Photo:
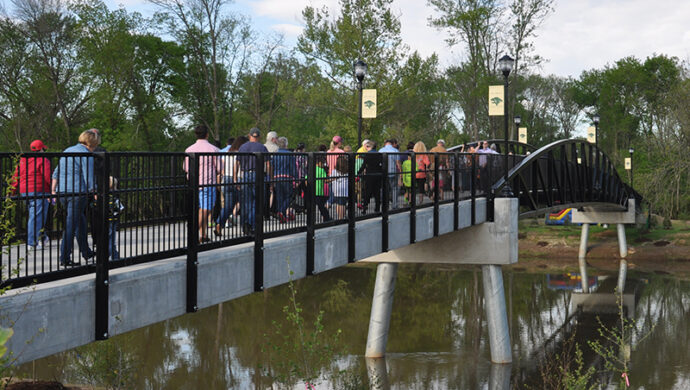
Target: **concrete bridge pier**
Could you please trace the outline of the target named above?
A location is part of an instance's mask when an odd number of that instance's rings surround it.
[[[578,259],[581,278],[581,284],[583,293],[589,293],[588,280],[586,261],[586,255],[587,251],[588,241],[589,223],[583,223],[582,226],[581,237],[579,251]]]
[[[388,380],[386,360],[384,356],[384,358],[373,358],[365,357],[365,363],[367,368],[367,372],[371,389],[378,390],[390,390],[390,385]]]
[[[488,390],[511,390],[511,376],[512,364],[492,364],[490,370],[489,383]]]
[[[484,300],[489,328],[489,339],[492,362],[503,364],[512,362],[511,349],[501,265],[515,264],[518,259],[518,226],[519,206],[517,198],[496,198],[493,202],[493,221],[486,221],[479,224],[465,226],[454,232],[431,239],[421,240],[404,247],[373,256],[361,261],[378,263],[376,280],[365,357],[384,357],[389,328],[397,263],[471,264],[482,266]],[[459,215],[471,216],[470,203],[459,205]]]
[[[612,211],[599,209],[590,207],[586,207],[581,210],[573,210],[572,219],[572,223],[582,223],[582,231],[579,254],[579,261],[582,278],[582,282],[583,292],[588,292],[586,274],[586,264],[585,259],[586,253],[589,224],[596,223],[616,224],[619,249],[619,253],[621,258],[619,268],[618,285],[617,289],[622,292],[625,286],[625,280],[627,272],[627,263],[626,259],[628,252],[625,231],[625,224],[632,224],[636,223],[636,207],[634,198],[628,199],[627,210],[623,211]]]
[[[627,257],[627,244],[626,239],[625,228],[624,224],[620,223],[618,224],[617,225],[617,234],[618,238],[619,248],[620,257],[623,259]]]
[[[374,292],[367,339],[365,357],[370,358],[383,358],[385,354],[390,322],[398,265],[397,263],[381,263],[377,265],[377,269]]]
[[[508,325],[501,265],[482,265],[483,286],[485,305],[490,345],[491,359],[492,363],[511,363],[512,359],[510,339],[510,335]]]

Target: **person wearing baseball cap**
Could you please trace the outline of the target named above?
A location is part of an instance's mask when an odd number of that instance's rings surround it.
[[[47,148],[43,142],[41,140],[37,139],[32,142],[31,141],[30,147],[31,151],[33,151],[38,152],[47,150]]]
[[[19,160],[19,164],[15,170],[11,181],[12,195],[16,194],[18,188],[20,194],[27,199],[28,206],[27,239],[27,245],[32,249],[40,249],[46,237],[43,232],[43,227],[48,215],[48,211],[51,180],[51,167],[50,160],[44,157],[34,156],[23,157]],[[37,139],[30,143],[30,150],[34,152],[43,152],[48,149],[41,140]]]

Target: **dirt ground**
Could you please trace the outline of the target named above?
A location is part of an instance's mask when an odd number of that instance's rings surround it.
[[[690,279],[690,221],[676,221],[672,231],[654,230],[649,232],[641,229],[627,228],[628,257],[628,269],[651,273],[672,275],[684,279]],[[519,262],[511,267],[517,271],[546,272],[577,271],[580,234],[580,227],[574,226],[567,227],[557,226],[521,227],[519,238]],[[590,230],[587,257],[588,269],[595,272],[599,270],[604,272],[617,271],[620,259],[616,228],[612,226],[607,229],[598,228]]]

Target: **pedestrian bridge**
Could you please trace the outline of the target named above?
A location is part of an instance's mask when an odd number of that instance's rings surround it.
[[[318,183],[315,168],[319,153],[280,155],[298,167],[291,178],[256,175],[256,180],[234,182],[240,208],[255,205],[256,217],[252,232],[241,228],[239,223],[225,227],[207,243],[198,236],[199,187],[216,187],[223,192],[224,183],[199,184],[197,172],[204,158],[217,158],[222,155],[167,153],[106,153],[94,155],[102,162],[96,177],[118,176],[121,186],[116,189],[100,186],[93,208],[104,213],[90,222],[101,225],[100,232],[89,237],[89,245],[108,249],[108,212],[101,202],[117,194],[127,208],[116,235],[121,261],[111,261],[107,250],[97,250],[96,257],[73,267],[62,266],[58,261],[63,214],[56,206],[45,228],[49,240],[41,250],[32,250],[21,242],[25,220],[21,196],[9,216],[15,221],[19,242],[2,247],[2,286],[13,287],[0,298],[4,326],[13,326],[15,333],[9,344],[15,363],[22,363],[102,339],[357,261],[386,263],[413,262],[484,264],[486,296],[487,276],[493,278],[490,286],[501,288],[500,265],[518,262],[517,219],[563,208],[577,207],[586,212],[634,214],[642,199],[619,178],[610,160],[593,145],[568,139],[534,150],[523,144],[509,143],[510,156],[452,153],[424,155],[433,163],[421,171],[412,163],[408,171],[394,169],[392,165],[409,158],[415,161],[422,154],[385,154],[380,157],[381,171],[355,171],[358,161],[354,155],[343,155],[350,168],[346,176],[349,189],[345,215],[339,215],[332,206],[326,215],[318,211],[314,188]],[[288,182],[293,190],[290,205],[297,215],[289,221],[272,218],[268,208],[269,187]],[[359,196],[373,179],[381,182],[380,209]],[[406,173],[415,178],[419,172],[426,181],[424,190],[415,187],[421,183],[411,179],[407,196],[402,191]],[[257,167],[266,167],[274,155],[251,155]],[[6,154],[0,165],[3,173],[13,169]],[[191,170],[188,178],[181,168],[187,158]],[[66,155],[41,153],[54,161]],[[254,189],[254,197],[245,196],[249,188]],[[370,328],[370,337],[381,332]],[[381,342],[371,347],[380,352]],[[372,322],[377,304],[375,295]],[[495,341],[492,335],[492,361]],[[72,255],[79,259],[77,248]]]

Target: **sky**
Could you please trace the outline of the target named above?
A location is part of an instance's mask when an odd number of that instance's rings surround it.
[[[673,56],[685,61],[690,59],[690,0],[556,0],[554,10],[537,32],[538,36],[533,40],[536,52],[548,60],[537,73],[577,77],[585,70],[599,69],[629,55],[642,59],[657,54]],[[337,9],[338,0],[236,0],[228,6],[229,10],[249,16],[254,29],[263,33],[277,32],[284,35],[286,46],[293,46],[303,27],[301,12],[306,5],[321,7],[325,5],[332,9]],[[446,34],[428,26],[427,18],[435,12],[424,0],[393,0],[392,10],[400,17],[403,42],[426,57],[436,52],[443,67],[457,63],[463,58],[464,52],[461,46],[450,48],[445,43]],[[105,0],[112,8],[121,5],[130,10],[149,14],[154,8],[143,0]]]

